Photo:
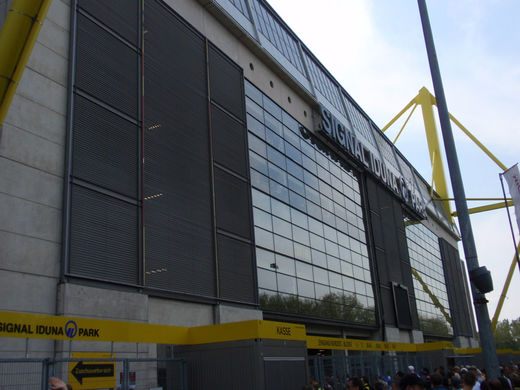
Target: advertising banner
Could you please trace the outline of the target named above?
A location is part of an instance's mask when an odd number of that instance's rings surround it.
[[[506,171],[505,171],[503,175],[507,182],[509,187],[509,191],[512,199],[514,203],[515,212],[517,224],[520,231],[520,174],[518,164],[516,164],[510,168]]]

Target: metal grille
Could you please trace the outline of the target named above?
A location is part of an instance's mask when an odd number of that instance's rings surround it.
[[[375,142],[374,137],[370,123],[366,117],[362,114],[346,95],[343,95],[347,110],[353,125],[354,129],[366,140],[373,146],[377,146]]]
[[[233,6],[239,10],[242,15],[244,15],[249,21],[249,15],[245,1],[246,0],[229,0],[233,5]]]
[[[109,1],[101,0],[80,0],[79,7],[85,10],[97,19],[106,25],[111,27],[126,39],[136,46],[138,45],[138,37],[139,39],[138,29],[139,7],[138,0],[113,0]]]
[[[138,240],[137,226],[137,208],[133,205],[106,195],[73,184],[72,189],[71,234],[70,264],[69,271],[74,274],[117,281],[134,284],[138,282],[137,260],[138,256],[137,244]]]
[[[133,118],[137,118],[138,94],[138,56],[137,52],[119,40],[114,36],[85,16],[78,14],[77,52],[76,87],[120,110]]]

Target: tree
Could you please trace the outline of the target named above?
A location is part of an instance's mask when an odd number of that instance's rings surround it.
[[[495,343],[497,349],[507,349],[520,350],[520,317],[515,320],[510,321],[507,319],[500,321],[497,325],[494,334]]]

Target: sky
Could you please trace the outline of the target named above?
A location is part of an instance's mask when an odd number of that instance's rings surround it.
[[[267,0],[282,18],[381,129],[424,87],[434,94],[417,3],[411,0]],[[520,13],[520,1],[516,0],[429,0],[427,4],[449,111],[493,153],[507,168],[519,162],[520,122],[517,117],[520,112],[520,32],[515,19]],[[480,265],[488,267],[493,277],[494,291],[486,295],[490,317],[494,315],[514,253],[514,246],[507,213],[504,209],[471,215],[471,219]],[[502,170],[481,151],[457,127],[452,124],[465,190],[467,197],[503,197],[499,174]],[[418,107],[396,145],[427,181],[431,182],[431,168],[422,118]],[[520,318],[520,274],[517,265],[499,320]],[[386,133],[391,140],[395,138],[406,116],[399,122],[393,125]],[[517,244],[519,237],[513,208],[510,208]],[[491,203],[470,201],[468,208]],[[461,244],[458,252],[464,256]],[[444,157],[445,171],[448,166]]]

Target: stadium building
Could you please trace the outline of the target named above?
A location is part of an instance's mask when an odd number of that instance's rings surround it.
[[[440,201],[432,199],[429,185],[359,106],[264,0],[110,0],[53,0],[0,133],[0,311],[186,327],[197,327],[257,320],[304,325],[307,336],[417,344],[446,341],[461,349],[478,346],[464,266],[457,251],[458,231]],[[251,355],[263,360],[266,386],[281,366],[300,381],[309,375],[306,359],[318,353],[356,356],[360,351],[310,347],[303,342],[276,340],[243,340],[185,346],[144,343],[138,353],[140,357],[184,356],[196,366],[229,364],[225,375],[245,375],[249,372],[240,365]],[[0,345],[0,356],[63,356],[72,351],[115,352],[122,357],[136,352],[133,343],[73,342],[7,337]]]

